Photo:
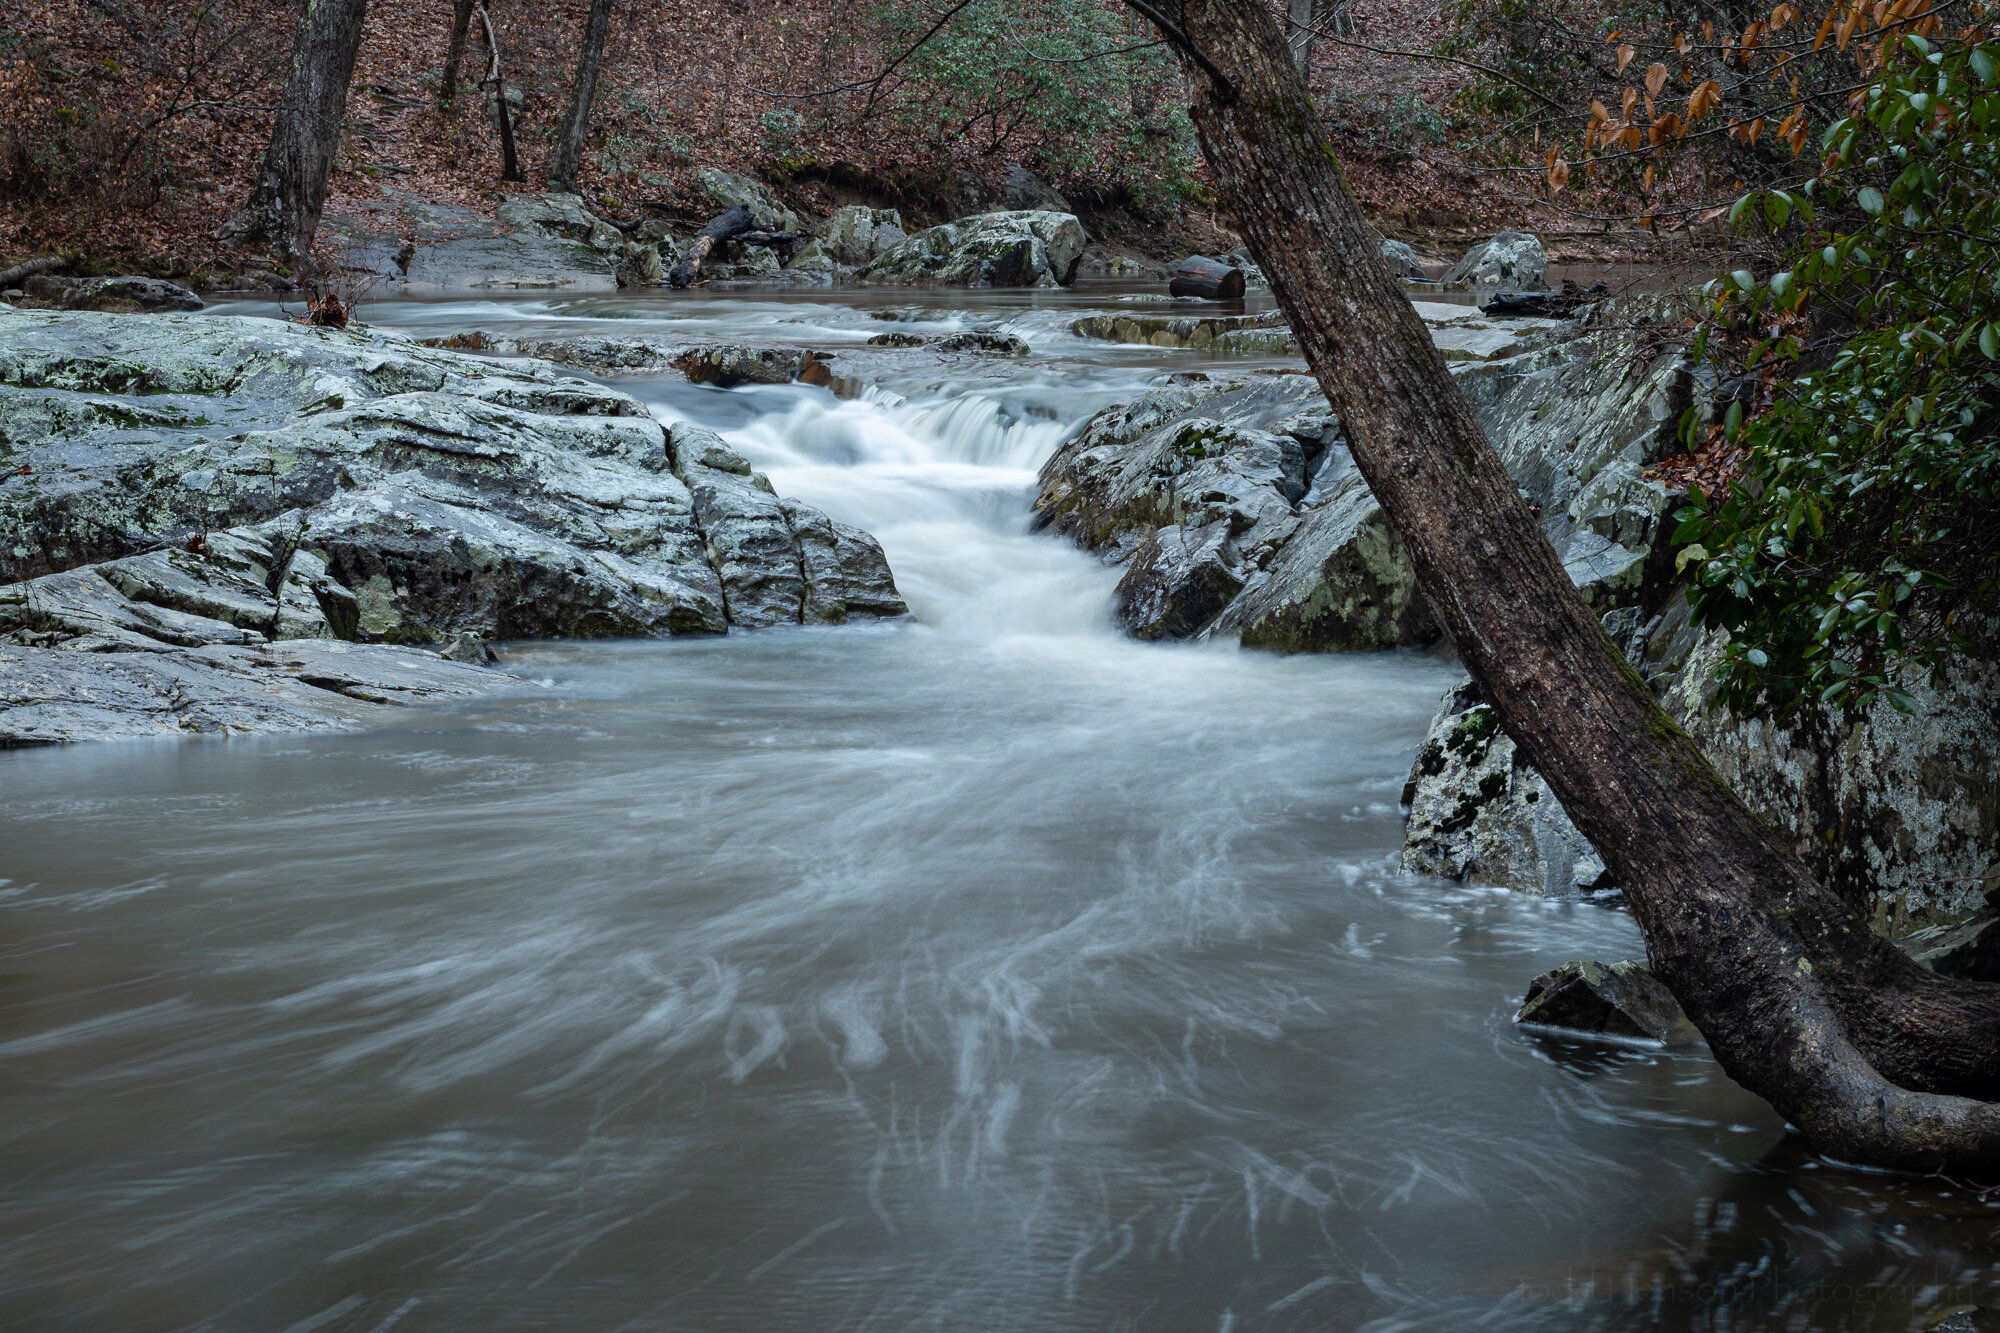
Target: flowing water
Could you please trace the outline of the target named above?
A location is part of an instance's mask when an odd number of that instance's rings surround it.
[[[673,641],[514,645],[510,696],[441,711],[401,712],[366,734],[0,753],[0,1324],[78,1330],[1581,1329],[1902,1329],[1938,1305],[2000,1297],[1999,1207],[1916,1180],[1861,1174],[1814,1160],[1701,1052],[1578,1045],[1515,1030],[1508,1017],[1532,974],[1568,958],[1636,956],[1639,935],[1616,903],[1553,903],[1400,873],[1399,794],[1411,753],[1454,670],[1424,653],[1289,657],[1126,641],[1107,616],[1113,573],[1027,524],[1034,469],[1082,418],[1196,357],[1079,343],[1063,325],[1105,292],[944,300],[745,295],[376,306],[372,318],[423,332],[679,331],[843,347],[885,327],[867,309],[891,303],[915,329],[1004,326],[1035,344],[1027,361],[923,360],[850,401],[802,386],[721,391],[637,376],[618,380],[657,410],[719,428],[778,485],[878,534],[916,616],[903,623]]]

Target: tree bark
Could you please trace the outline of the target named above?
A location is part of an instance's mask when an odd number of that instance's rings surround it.
[[[1288,44],[1294,62],[1302,77],[1310,84],[1311,53],[1314,35],[1315,0],[1288,0],[1287,9],[1288,26],[1287,31]]]
[[[1169,285],[1170,295],[1218,299],[1241,299],[1245,292],[1245,279],[1242,270],[1202,256],[1191,256],[1178,265]]]
[[[683,257],[669,275],[670,284],[677,289],[685,288],[697,280],[704,262],[716,244],[751,232],[754,227],[754,218],[748,206],[739,204],[712,219],[692,239]]]
[[[448,106],[455,100],[462,62],[469,36],[471,19],[477,0],[455,0],[446,58],[441,72],[439,102],[441,108]]]
[[[1729,1076],[1768,1101],[1823,1153],[1857,1164],[1992,1175],[2000,1158],[2000,987],[1938,978],[1915,966],[1785,851],[1658,704],[1577,593],[1370,236],[1277,24],[1261,0],[1188,0],[1170,31],[1194,89],[1192,117],[1208,163],[1319,382],[1346,425],[1355,462],[1411,556],[1419,585],[1505,724],[1625,888],[1653,967],[1696,1023]]]
[[[316,233],[338,145],[349,84],[360,42],[367,0],[306,0],[296,31],[292,57],[268,147],[249,204],[248,236],[270,242],[288,258],[308,253]]]
[[[524,179],[520,171],[500,54],[487,0],[480,0],[480,15],[483,33],[489,54],[489,68],[481,86],[491,86],[495,97],[497,126],[502,148],[502,180],[518,183]]]
[[[610,19],[612,0],[591,0],[576,74],[567,111],[560,135],[551,186],[558,191],[578,193],[578,177]]]

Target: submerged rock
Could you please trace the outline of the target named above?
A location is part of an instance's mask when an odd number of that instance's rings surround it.
[[[870,282],[976,287],[1050,288],[1071,283],[1086,242],[1083,229],[1073,214],[1043,211],[1020,211],[976,215],[918,232],[876,256],[858,271],[857,278]]]
[[[1668,990],[1641,962],[1625,961],[1608,964],[1591,961],[1570,962],[1534,978],[1514,1022],[1620,1038],[1654,1040],[1669,1046],[1693,1044],[1702,1038]]]

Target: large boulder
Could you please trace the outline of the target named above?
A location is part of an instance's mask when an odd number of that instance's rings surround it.
[[[965,218],[916,233],[875,257],[860,269],[856,277],[866,281],[918,285],[1049,288],[1070,284],[1086,243],[1082,226],[1072,214],[1044,211],[992,212]]]
[[[867,263],[907,238],[900,213],[893,209],[876,209],[863,206],[850,206],[839,209],[815,230],[812,237],[785,266],[788,271],[840,276]]]
[[[749,208],[758,230],[776,232],[795,232],[799,224],[797,214],[779,203],[769,187],[749,176],[707,166],[696,173],[698,182],[720,213],[738,205]]]
[[[1054,455],[1043,470],[1037,510],[1041,523],[1126,567],[1115,598],[1120,622],[1142,638],[1195,638],[1238,633],[1246,644],[1310,651],[1376,648],[1428,641],[1435,633],[1405,556],[1350,462],[1335,420],[1310,378],[1286,376],[1234,384],[1201,383],[1163,386],[1131,404],[1102,412]]]
[[[130,317],[0,312],[0,528],[10,535],[0,563],[0,641],[58,652],[208,651],[310,636],[380,643],[437,643],[453,639],[684,633],[902,611],[873,540],[801,508],[794,520],[769,496],[786,534],[781,561],[799,584],[789,602],[743,602],[744,616],[729,614],[736,512],[698,495],[670,450],[668,432],[633,398],[532,361],[497,362],[375,331],[328,331],[264,320],[192,316]]]
[[[162,279],[134,276],[95,278],[72,278],[38,273],[26,279],[21,307],[89,311],[136,313],[185,312],[202,309],[203,301],[187,287]]]
[[[1539,238],[1527,232],[1507,231],[1475,246],[1445,273],[1439,281],[1448,286],[1488,287],[1506,290],[1540,290],[1546,288],[1547,254]]]
[[[548,192],[540,194],[507,196],[496,208],[496,216],[504,225],[550,238],[565,238],[585,243],[603,253],[614,252],[623,242],[623,234],[614,226],[590,212],[580,195],[564,192]]]
[[[1429,280],[1428,272],[1412,247],[1406,242],[1385,238],[1380,244],[1380,253],[1399,279],[1408,282],[1425,282]]]
[[[1002,179],[999,189],[1000,201],[1006,209],[1014,211],[1050,211],[1064,213],[1075,212],[1068,200],[1045,181],[1024,166],[1017,164],[1009,168]]]

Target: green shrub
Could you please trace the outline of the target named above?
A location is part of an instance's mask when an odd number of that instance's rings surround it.
[[[2000,189],[2000,66],[1994,45],[1933,44],[1904,35],[1871,80],[1857,114],[1832,124],[1823,137],[1825,169],[1799,191],[1756,191],[1736,204],[1736,216],[1804,233],[1788,268],[1760,281],[1746,269],[1709,284],[1713,330],[1733,328],[1756,339],[1743,364],[1769,387],[1770,406],[1746,419],[1741,402],[1732,405],[1722,429],[1748,446],[1744,477],[1723,497],[1692,493],[1677,534],[1697,622],[1732,634],[1719,683],[1731,707],[1831,709],[1880,697],[1907,709],[1906,685],[1915,675],[1939,676],[1957,655],[1973,653],[2000,605]]]

